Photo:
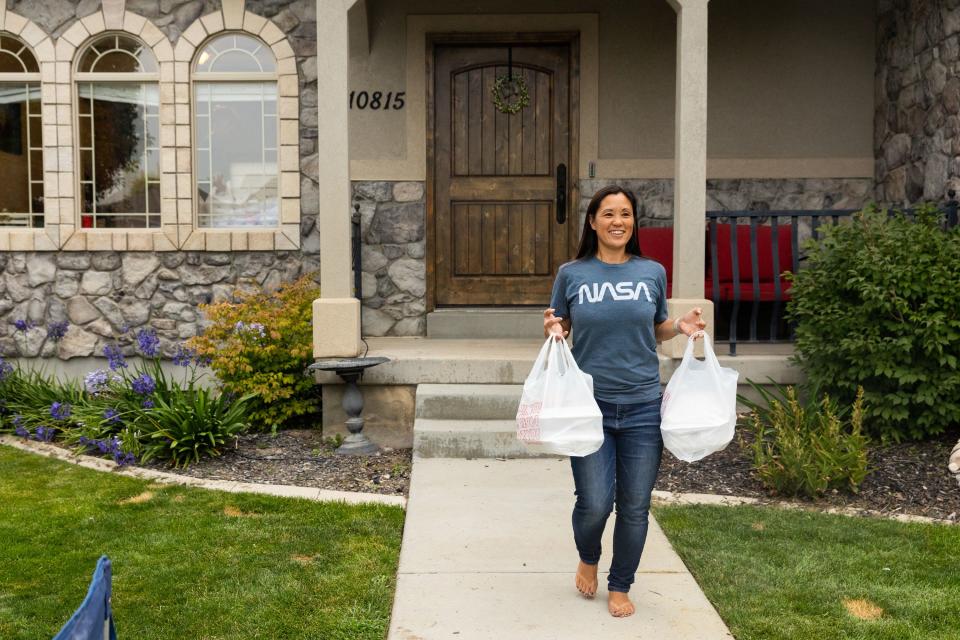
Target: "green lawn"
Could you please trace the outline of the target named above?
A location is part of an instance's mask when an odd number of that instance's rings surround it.
[[[658,521],[737,640],[784,639],[944,640],[960,638],[960,526],[918,524],[758,507],[659,506],[653,510]],[[858,611],[879,616],[869,621],[850,615],[843,601],[868,601],[850,604]]]
[[[113,562],[113,609],[120,639],[311,638],[330,640],[384,639],[393,597],[404,515],[399,507],[357,506],[163,486],[83,469],[0,446],[0,638],[31,640],[52,637],[84,597],[98,556],[106,553]]]

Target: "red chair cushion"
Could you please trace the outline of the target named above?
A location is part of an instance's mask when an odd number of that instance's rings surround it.
[[[758,278],[761,283],[767,282],[772,284],[775,276],[773,266],[772,243],[772,227],[764,225],[757,225],[756,230],[758,269]],[[721,283],[733,282],[733,274],[731,236],[731,224],[717,224],[717,242],[718,276]],[[738,277],[741,283],[752,283],[753,274],[750,245],[750,225],[737,225]],[[792,270],[793,256],[788,228],[779,228],[777,237],[779,262],[778,269],[780,273]],[[710,237],[708,228],[708,253],[710,246]],[[708,264],[712,266],[712,259]]]
[[[642,227],[637,229],[637,238],[643,255],[656,261],[663,265],[666,271],[666,276],[669,288],[672,278],[673,254],[673,227]]]

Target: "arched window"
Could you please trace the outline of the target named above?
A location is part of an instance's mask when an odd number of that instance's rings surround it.
[[[81,51],[77,68],[78,136],[81,228],[105,228],[160,227],[159,109],[158,64],[152,52],[136,39],[126,35],[110,34],[98,38]]]
[[[40,228],[44,227],[43,171],[40,72],[36,58],[23,42],[7,34],[0,34],[0,177],[0,226],[29,227]]]
[[[279,225],[278,171],[277,64],[271,49],[253,36],[229,32],[216,38],[203,47],[196,59],[193,73],[195,104],[195,174],[197,194],[197,226],[203,228],[246,227],[275,227]]]

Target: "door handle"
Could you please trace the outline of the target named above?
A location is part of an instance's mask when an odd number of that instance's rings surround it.
[[[563,163],[559,163],[556,169],[556,218],[558,224],[564,224],[567,216],[567,166]]]

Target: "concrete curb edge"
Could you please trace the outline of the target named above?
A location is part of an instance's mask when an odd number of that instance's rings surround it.
[[[10,435],[0,435],[0,443],[30,453],[56,459],[93,470],[168,484],[172,484],[237,493],[252,493],[273,495],[278,497],[299,498],[322,502],[337,501],[352,504],[382,504],[406,508],[407,499],[401,496],[393,496],[370,493],[327,490],[317,488],[201,479],[172,473],[137,467],[121,467],[112,461],[85,455],[74,454],[68,450],[46,443],[25,441]]]
[[[952,525],[960,524],[956,521],[952,520],[898,513],[890,513],[873,510],[850,507],[833,507],[825,509],[814,507],[796,502],[749,497],[709,494],[679,493],[657,490],[653,490],[653,502],[680,505],[705,505],[728,506],[753,505],[760,506],[770,506],[784,509],[803,510],[855,517],[873,517],[904,522]]]

